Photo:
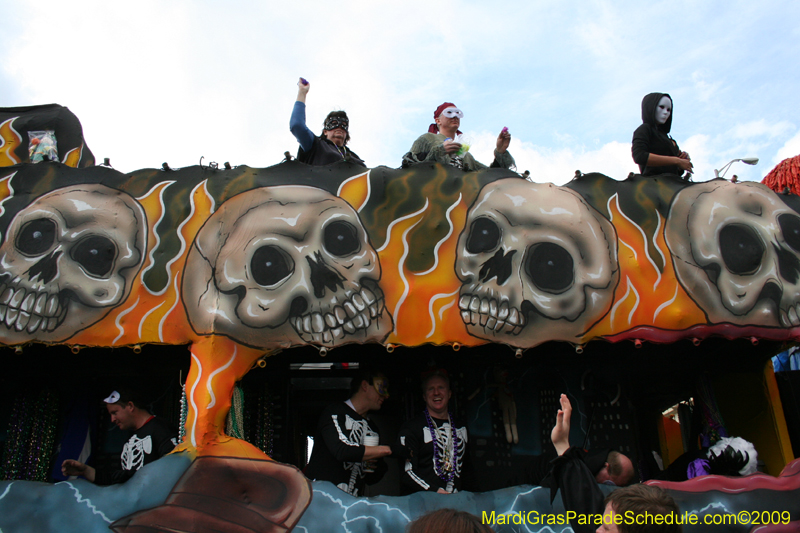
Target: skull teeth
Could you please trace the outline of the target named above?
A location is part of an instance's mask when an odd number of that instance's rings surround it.
[[[800,304],[789,306],[788,310],[780,309],[780,320],[783,327],[793,327],[800,326]]]
[[[40,330],[48,332],[56,329],[66,317],[66,307],[60,304],[58,295],[52,295],[45,292],[29,291],[22,287],[15,288],[4,284],[0,284],[0,323],[4,324],[8,330],[25,331],[32,334]]]
[[[506,301],[498,304],[497,300],[468,295],[462,295],[459,301],[462,319],[466,325],[480,326],[488,333],[500,333],[519,334],[525,326],[526,322],[524,314],[514,307],[510,307]]]
[[[326,313],[312,312],[289,320],[298,334],[307,341],[330,344],[343,338],[347,335],[368,330],[380,316],[384,307],[384,301],[367,288],[363,288],[360,292],[347,294],[348,299]]]

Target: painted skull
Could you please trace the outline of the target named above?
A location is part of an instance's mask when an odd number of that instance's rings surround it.
[[[800,216],[775,193],[762,184],[750,182],[732,183],[722,179],[686,187],[675,196],[665,228],[666,241],[672,254],[677,276],[684,288],[706,314],[710,323],[793,327],[800,325]]]
[[[470,335],[519,347],[529,347],[551,340],[576,340],[608,311],[618,279],[616,234],[612,225],[573,191],[550,184],[537,184],[518,179],[503,179],[485,186],[470,211],[457,248],[456,272],[463,284],[458,301],[461,313]]]
[[[30,341],[57,342],[65,340],[103,318],[111,309],[125,300],[130,292],[132,282],[142,263],[146,247],[146,217],[139,203],[126,193],[98,184],[85,184],[61,188],[40,197],[16,215],[10,224],[0,251],[0,319],[5,326],[0,328],[0,341],[8,345]]]
[[[224,334],[243,344],[263,348],[312,343],[331,347],[350,342],[381,342],[392,331],[392,319],[385,307],[383,293],[378,285],[381,273],[378,257],[355,211],[342,199],[317,188],[301,186],[275,186],[252,190],[228,200],[207,221],[198,234],[187,259],[183,287],[184,301],[191,324],[198,334]]]

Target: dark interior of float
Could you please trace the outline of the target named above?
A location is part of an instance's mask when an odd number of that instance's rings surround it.
[[[777,476],[789,458],[800,453],[800,371],[773,372],[770,358],[782,348],[779,343],[711,338],[696,345],[688,339],[667,345],[591,342],[578,354],[570,344],[548,343],[519,355],[508,346],[495,344],[459,349],[427,345],[413,348],[397,347],[391,353],[382,345],[352,345],[329,351],[324,357],[313,347],[293,348],[264,359],[247,374],[236,389],[229,432],[251,442],[276,460],[304,468],[318,416],[326,404],[346,399],[349,380],[360,366],[380,368],[390,377],[391,396],[375,416],[383,440],[390,441],[402,423],[424,408],[419,386],[420,373],[431,366],[445,368],[451,377],[454,394],[451,404],[454,416],[468,423],[473,491],[487,491],[510,485],[528,457],[549,448],[549,436],[561,391],[571,395],[574,407],[572,439],[588,448],[615,448],[631,456],[645,480],[658,472],[652,451],[664,458],[665,466],[683,452],[694,449],[709,417],[723,424],[729,433],[754,442],[763,471]],[[19,352],[6,347],[0,351],[0,448],[3,479],[52,481],[66,422],[80,411],[89,421],[94,464],[118,461],[118,450],[129,436],[110,423],[101,399],[112,384],[147,383],[145,391],[155,413],[179,425],[181,413],[181,388],[190,364],[188,347],[149,345],[134,349],[85,348],[74,354],[69,347],[32,344]],[[507,442],[496,390],[508,386],[517,405],[518,444]],[[369,488],[369,494],[397,495],[402,465],[389,459],[390,471],[379,484]],[[500,382],[503,371],[507,371],[507,382]]]

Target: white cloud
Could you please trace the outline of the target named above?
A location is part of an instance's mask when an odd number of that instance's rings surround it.
[[[595,150],[577,150],[570,148],[553,149],[539,146],[513,138],[509,150],[515,159],[519,174],[529,169],[533,182],[550,182],[560,186],[568,182],[575,176],[575,171],[579,169],[582,173],[599,172],[618,180],[625,180],[630,172],[639,172],[631,157],[630,144],[615,142],[608,143]],[[483,132],[473,137],[474,142],[470,151],[480,161],[485,164],[491,163],[496,142],[496,134]]]
[[[795,157],[800,155],[800,130],[794,136],[784,143],[784,144],[777,152],[773,160],[773,165],[776,165],[785,159]]]
[[[532,3],[512,1],[501,6],[468,0],[434,4],[418,0],[390,4],[355,0],[341,4],[315,0],[279,3],[244,0],[233,4],[193,1],[118,3],[95,0],[39,0],[35,5],[19,1],[5,6],[0,28],[0,106],[20,106],[55,102],[69,107],[81,119],[88,144],[98,158],[110,157],[115,167],[126,172],[167,162],[176,167],[196,164],[200,159],[259,167],[278,163],[286,150],[295,153],[298,145],[287,129],[299,75],[311,80],[306,122],[315,133],[329,110],[343,107],[351,117],[352,148],[370,164],[396,166],[415,138],[426,131],[434,108],[444,100],[457,102],[466,112],[464,126],[488,133],[475,147],[480,161],[490,162],[496,131],[507,125],[514,136],[511,147],[519,166],[557,182],[569,181],[575,170],[599,171],[621,180],[636,168],[629,155],[630,136],[639,123],[639,102],[645,93],[665,90],[678,99],[675,136],[692,154],[699,175],[732,158],[753,155],[772,161],[780,150],[795,150],[785,137],[795,131],[785,110],[800,88],[800,73],[788,67],[800,51],[797,39],[775,43],[771,36],[796,34],[800,5],[751,5],[743,0],[733,0],[724,11],[701,5],[685,10],[682,23],[666,31],[653,27],[672,4],[596,0],[575,6],[551,0]]]

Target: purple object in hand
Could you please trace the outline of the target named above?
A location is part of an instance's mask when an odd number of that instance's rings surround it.
[[[508,127],[504,127],[501,132],[502,133],[504,133],[508,131]]]
[[[309,83],[305,78],[301,77],[300,76],[300,80],[303,85],[308,85]]]

